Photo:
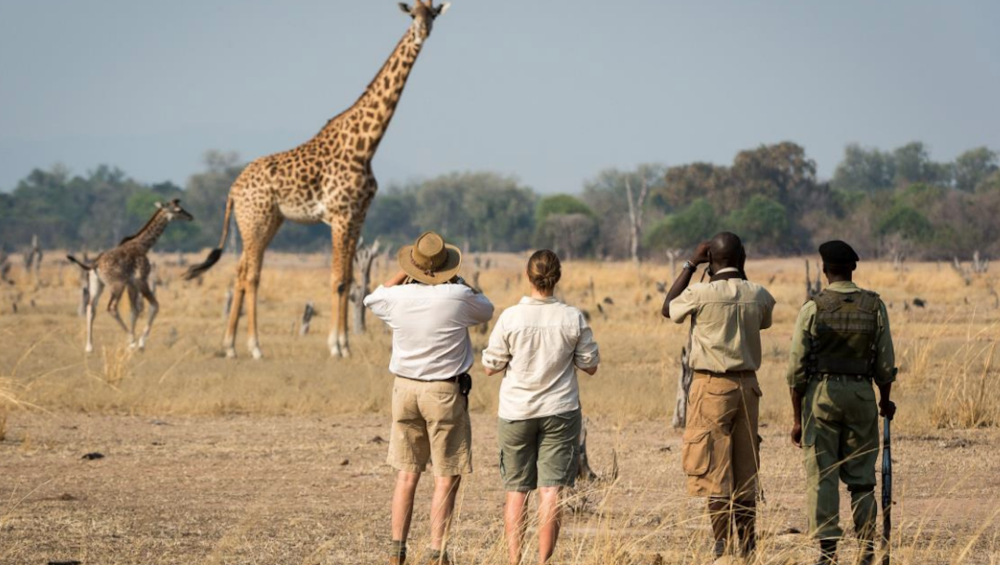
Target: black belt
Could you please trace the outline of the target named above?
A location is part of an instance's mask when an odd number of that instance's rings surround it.
[[[813,377],[815,380],[838,381],[845,381],[843,382],[855,381],[859,382],[866,381],[870,382],[873,380],[871,376],[865,375],[830,374],[821,374]]]
[[[455,376],[444,379],[437,379],[433,380],[419,379],[397,375],[396,376],[402,379],[425,383],[450,382],[458,382],[460,376]]]

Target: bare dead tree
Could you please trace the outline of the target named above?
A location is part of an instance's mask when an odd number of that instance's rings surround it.
[[[11,269],[11,265],[9,261],[9,256],[3,249],[1,244],[0,247],[0,281],[13,285],[13,281],[8,277]]]
[[[309,301],[305,306],[299,327],[299,336],[304,336],[308,335],[310,328],[312,318],[317,314],[313,301]]]
[[[39,243],[39,239],[37,235],[33,235],[30,249],[24,253],[24,262],[26,270],[29,274],[33,275],[34,281],[36,285],[40,284],[40,274],[41,266],[44,255]]]
[[[694,374],[689,362],[689,351],[687,347],[683,347],[681,353],[681,372],[678,381],[678,385],[675,404],[675,409],[672,420],[672,426],[676,429],[681,429],[686,426],[687,406],[688,405],[689,393]]]
[[[989,260],[981,257],[980,252],[976,250],[973,255],[973,257],[971,265],[971,269],[974,274],[986,274],[989,269]]]
[[[670,272],[670,280],[672,281],[676,279],[676,260],[683,254],[682,250],[678,249],[670,249],[665,252],[669,260]]]
[[[805,275],[806,297],[806,301],[810,301],[822,291],[821,269],[817,263],[817,270],[816,277],[813,281],[810,274],[810,263],[807,258],[805,261]]]
[[[354,272],[356,277],[351,293],[351,297],[354,303],[354,317],[353,330],[355,334],[363,334],[366,330],[364,299],[370,292],[372,267],[375,260],[379,256],[380,242],[377,238],[370,246],[365,246],[362,238],[358,243],[358,247],[354,259]]]
[[[649,191],[649,184],[647,178],[643,177],[639,191],[638,198],[634,197],[630,178],[626,175],[625,180],[626,193],[628,202],[630,229],[630,251],[633,262],[638,266],[640,262],[639,250],[643,224],[642,210]]]
[[[590,468],[587,450],[587,425],[589,421],[585,419],[581,424],[581,429],[578,438],[578,478],[584,480],[595,480],[599,476]]]

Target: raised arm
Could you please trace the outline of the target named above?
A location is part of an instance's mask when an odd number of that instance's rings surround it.
[[[671,318],[670,311],[670,304],[682,294],[690,284],[691,280],[699,265],[708,262],[709,242],[702,242],[697,248],[694,255],[690,258],[678,277],[676,278],[667,294],[660,313],[667,318]],[[691,267],[687,267],[689,263]]]

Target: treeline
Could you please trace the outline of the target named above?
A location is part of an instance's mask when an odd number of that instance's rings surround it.
[[[652,163],[627,171],[611,169],[600,172],[576,194],[540,195],[511,177],[487,172],[456,173],[381,189],[368,214],[364,236],[397,246],[432,228],[470,251],[518,251],[541,246],[552,247],[569,257],[628,258],[661,258],[668,250],[687,249],[724,228],[740,234],[755,255],[779,255],[812,252],[822,239],[846,238],[867,257],[903,254],[916,258],[966,257],[976,250],[993,257],[1000,255],[1000,177],[997,153],[983,147],[965,152],[953,162],[933,162],[924,144],[914,143],[889,151],[850,145],[830,182],[817,180],[816,166],[801,146],[787,142],[741,151],[729,166],[701,162],[670,167]],[[192,176],[183,188],[170,183],[148,185],[136,181],[114,167],[102,166],[84,175],[72,175],[61,167],[31,172],[11,193],[0,193],[0,243],[11,249],[24,246],[35,233],[47,248],[104,250],[140,227],[154,210],[153,201],[179,198],[197,222],[173,226],[161,241],[161,249],[195,251],[217,244],[228,189],[243,167],[236,155],[209,152],[204,172]],[[331,243],[326,225],[304,226],[288,223],[283,227],[272,248],[299,251],[326,251]]]

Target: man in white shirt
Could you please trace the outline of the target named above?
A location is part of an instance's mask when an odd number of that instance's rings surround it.
[[[392,541],[390,565],[402,565],[406,558],[406,543],[411,521],[414,495],[421,474],[431,463],[436,480],[431,510],[431,564],[448,565],[449,561],[444,544],[462,474],[472,473],[471,446],[471,429],[466,396],[472,383],[467,373],[474,361],[468,328],[487,322],[492,318],[494,307],[486,297],[470,288],[457,275],[462,261],[458,248],[446,244],[438,234],[429,231],[419,237],[415,244],[401,249],[397,257],[402,271],[365,298],[364,304],[393,330],[393,349],[389,369],[395,376],[392,406],[393,421],[387,462],[398,471],[392,506]]]

